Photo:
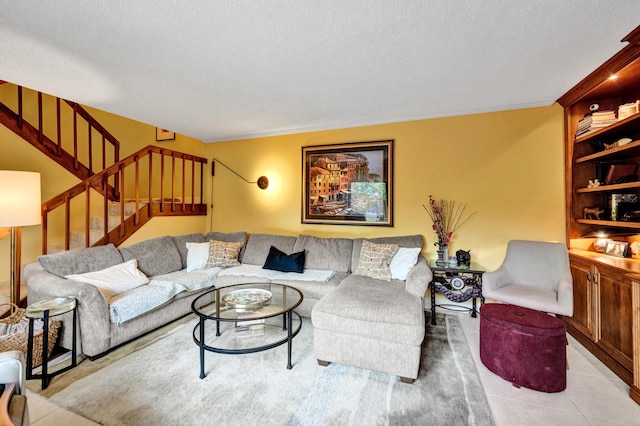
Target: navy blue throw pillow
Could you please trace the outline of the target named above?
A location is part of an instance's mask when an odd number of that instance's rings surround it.
[[[305,260],[305,252],[302,251],[288,255],[271,245],[270,250],[264,265],[262,269],[267,269],[285,272],[292,272],[303,273],[303,271]]]

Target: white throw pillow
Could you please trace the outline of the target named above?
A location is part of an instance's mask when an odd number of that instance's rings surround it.
[[[406,248],[400,247],[394,256],[390,264],[390,267],[393,279],[406,280],[407,274],[416,263],[421,250],[420,248]]]
[[[189,272],[200,269],[203,269],[205,266],[209,257],[209,242],[200,243],[186,242],[187,254],[187,272]]]
[[[65,278],[75,281],[88,283],[98,287],[105,297],[108,299],[118,294],[148,283],[149,281],[148,277],[137,268],[137,260],[133,259],[124,263],[118,264],[99,271],[90,272],[82,274],[74,274],[65,276]]]

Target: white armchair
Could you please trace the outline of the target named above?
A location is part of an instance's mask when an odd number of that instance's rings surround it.
[[[29,425],[29,419],[27,403],[25,382],[26,376],[26,362],[24,354],[19,351],[9,351],[5,352],[0,352],[0,384],[4,384],[4,389],[0,396],[0,400],[2,403],[0,407],[0,425]],[[14,384],[13,395],[10,392],[10,384]]]
[[[568,316],[573,316],[573,283],[569,263],[568,252],[565,244],[534,241],[511,240],[508,244],[506,255],[502,264],[496,271],[483,273],[482,292],[484,297],[510,304],[545,312]]]

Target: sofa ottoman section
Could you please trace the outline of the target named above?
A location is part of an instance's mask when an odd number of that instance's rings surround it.
[[[560,319],[538,311],[512,305],[511,304],[484,304],[481,309],[480,324],[480,360],[491,371],[514,385],[545,392],[560,392],[566,388],[566,334],[564,324]]]
[[[386,282],[375,280],[366,290],[360,285],[342,284],[318,301],[312,310],[312,321],[314,328],[314,354],[320,365],[326,365],[332,362],[379,371],[399,376],[403,382],[412,383],[418,376],[421,353],[421,345],[425,335],[425,321],[421,298],[416,296]]]

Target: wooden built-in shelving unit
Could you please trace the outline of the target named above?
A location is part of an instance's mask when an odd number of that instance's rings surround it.
[[[640,221],[612,220],[609,204],[612,194],[637,194],[640,201],[640,180],[635,179],[621,183],[588,187],[589,182],[599,178],[598,169],[606,166],[604,162],[622,161],[628,164],[640,164],[640,111],[603,128],[575,138],[579,120],[589,113],[591,104],[599,104],[599,111],[608,110],[618,111],[618,106],[640,100],[640,26],[621,41],[629,44],[557,101],[564,107],[565,123],[565,160],[567,244],[570,248],[570,260],[574,286],[574,315],[564,319],[569,332],[630,386],[630,396],[640,404],[640,254],[629,258],[615,257],[596,252],[592,243],[597,233],[628,242],[640,241]],[[585,209],[596,207],[604,210],[600,218],[586,217]],[[603,144],[612,144],[622,138],[630,138],[632,142],[606,150]]]

